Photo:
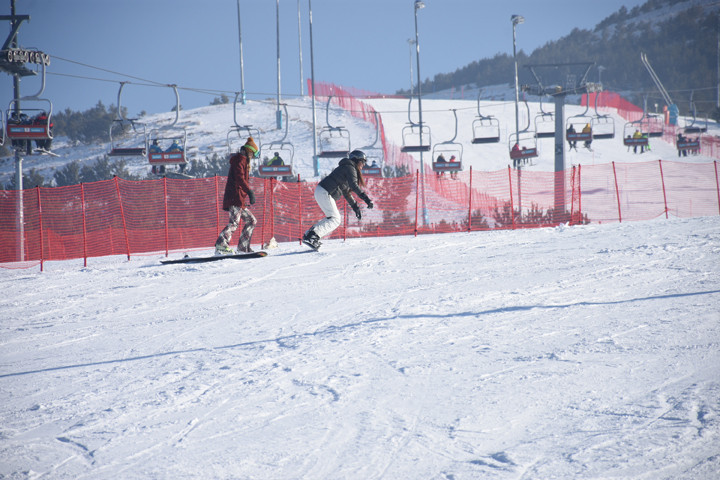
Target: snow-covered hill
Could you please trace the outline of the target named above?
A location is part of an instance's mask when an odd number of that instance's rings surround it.
[[[510,162],[508,152],[508,136],[515,130],[515,116],[514,103],[510,101],[481,101],[481,115],[496,117],[500,123],[500,144],[472,144],[472,124],[478,113],[477,92],[468,91],[464,99],[423,99],[423,120],[430,127],[433,144],[451,140],[455,135],[454,109],[458,118],[456,142],[463,145],[463,167],[492,172],[506,167]],[[181,111],[178,124],[188,129],[188,158],[203,159],[216,153],[224,155],[228,152],[228,133],[234,124],[233,103]],[[598,140],[593,143],[593,151],[582,149],[566,153],[566,164],[593,164],[615,162],[619,163],[663,159],[678,159],[675,147],[659,139],[652,142],[652,152],[635,156],[622,145],[622,136],[625,120],[613,114],[616,138],[611,140]],[[312,126],[313,114],[311,99],[307,98],[286,100],[289,119],[287,140],[294,146],[293,168],[304,179],[314,179]],[[23,167],[26,172],[33,167],[48,179],[52,179],[54,172],[69,162],[76,160],[85,163],[92,163],[110,150],[110,144],[74,147],[61,138],[55,140],[53,149],[60,157],[34,156],[24,158]],[[284,130],[276,129],[276,107],[272,101],[264,102],[250,101],[245,105],[237,105],[237,121],[239,125],[250,125],[260,131],[260,143],[266,144],[284,137]],[[403,143],[402,130],[408,121],[408,101],[403,99],[369,99],[364,101],[376,109],[382,119],[387,139],[399,146]],[[344,126],[349,131],[352,149],[374,144],[376,135],[375,127],[371,123],[359,120],[346,111],[331,104],[329,115],[330,126]],[[538,144],[540,155],[534,170],[552,171],[554,167],[554,139],[539,139]],[[520,110],[520,129],[528,125],[532,131],[541,112],[539,102],[528,102],[529,112],[522,104]],[[150,129],[170,124],[175,115],[168,113],[148,116],[144,121]],[[11,157],[0,160],[0,183],[7,183],[14,174],[14,162]],[[317,101],[315,115],[317,130],[327,125],[325,101]],[[144,176],[150,167],[141,159],[127,159],[131,173]],[[337,163],[337,159],[320,159],[319,175],[327,174]],[[584,114],[587,109],[576,105],[566,105],[565,117]],[[695,156],[682,159],[691,162],[711,162],[709,157]],[[417,121],[417,101],[411,107],[413,121]],[[542,110],[552,112],[553,107],[545,102]],[[426,153],[422,158],[429,165],[431,155]],[[592,107],[587,113],[592,116],[595,112]],[[711,133],[719,131],[711,124]],[[237,146],[237,137],[230,136],[236,139],[231,146]],[[418,160],[420,154],[413,154]]]

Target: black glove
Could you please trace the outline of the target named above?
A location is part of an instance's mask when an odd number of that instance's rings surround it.
[[[361,198],[367,205],[369,209],[372,209],[374,205],[373,204],[369,197],[365,194],[363,192],[363,194],[361,197]]]
[[[251,190],[248,191],[249,202],[251,205],[255,204],[255,195],[253,191]]]
[[[361,220],[362,216],[359,206],[357,204],[353,204],[352,207],[353,211],[354,211],[356,216],[358,220]]]

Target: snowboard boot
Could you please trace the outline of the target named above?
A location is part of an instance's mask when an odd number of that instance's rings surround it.
[[[304,235],[302,240],[304,244],[317,251],[320,248],[321,244],[319,236],[311,229]]]
[[[235,253],[231,248],[226,245],[219,244],[215,244],[215,255],[231,255]]]

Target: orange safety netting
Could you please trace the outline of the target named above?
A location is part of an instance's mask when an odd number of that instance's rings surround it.
[[[363,218],[359,222],[342,197],[338,204],[344,221],[330,238],[421,234],[439,232],[538,227],[566,223],[593,223],[651,219],[660,216],[690,217],[720,214],[720,184],[716,163],[692,164],[673,161],[581,166],[560,173],[507,169],[493,172],[461,171],[455,176],[430,174],[390,178],[368,178],[366,189],[376,205],[372,211],[363,207]],[[0,191],[0,267],[21,268],[52,260],[78,259],[109,255],[140,255],[149,253],[212,248],[229,215],[221,209],[226,177],[194,179],[165,179],[134,181],[116,179],[59,188],[43,187],[28,190]],[[324,216],[314,200],[315,182],[281,182],[253,177],[250,182],[258,200],[250,208],[259,221],[252,239],[252,245],[263,245],[273,237],[279,242],[297,242],[304,231]]]

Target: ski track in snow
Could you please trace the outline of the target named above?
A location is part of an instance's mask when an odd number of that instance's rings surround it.
[[[534,479],[541,478],[714,479],[720,470],[720,217],[607,225],[327,241],[319,253],[297,254],[306,248],[284,243],[265,258],[246,262],[160,266],[158,256],[92,259],[85,269],[72,262],[47,262],[46,272],[12,271],[2,272],[0,384],[0,478],[274,478],[341,478]]]

